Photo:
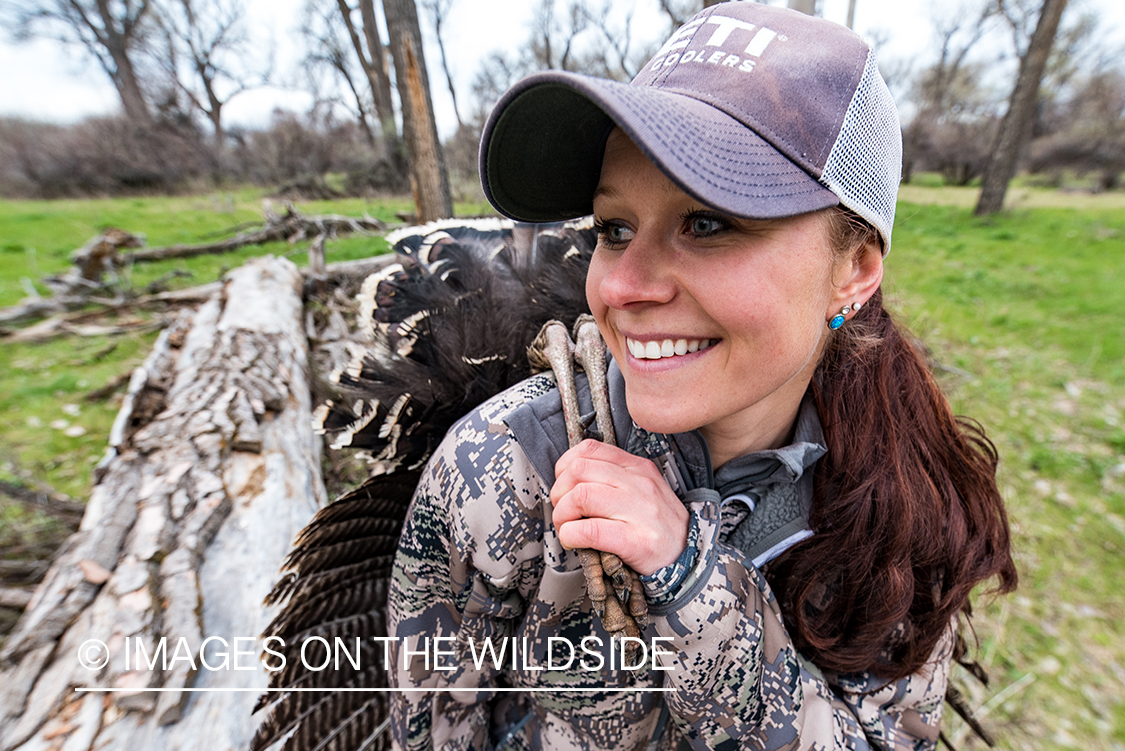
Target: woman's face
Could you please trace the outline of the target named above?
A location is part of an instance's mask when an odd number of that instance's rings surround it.
[[[821,212],[767,221],[736,219],[712,210],[679,189],[618,129],[609,138],[593,206],[600,234],[587,279],[586,296],[607,344],[624,373],[629,411],[638,425],[650,431],[670,433],[699,428],[706,438],[716,467],[745,452],[784,445],[827,335],[826,321],[846,303],[833,281],[837,265],[830,250],[827,219]]]

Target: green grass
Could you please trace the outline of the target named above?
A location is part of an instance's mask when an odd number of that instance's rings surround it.
[[[1020,208],[992,219],[975,219],[968,208],[900,203],[885,285],[891,305],[928,347],[956,411],[983,422],[1001,455],[1000,482],[1008,505],[1021,584],[1016,595],[997,601],[982,599],[975,622],[983,646],[981,655],[994,680],[987,689],[965,680],[974,704],[989,706],[987,721],[999,732],[1001,748],[1047,748],[1122,749],[1125,745],[1125,599],[1120,595],[1125,549],[1125,330],[1117,316],[1125,307],[1125,212],[1101,209]],[[964,729],[952,722],[954,745],[966,747]]]
[[[899,207],[892,252],[887,260],[888,292],[897,298],[914,325],[932,336],[950,336],[987,352],[1000,347],[1029,346],[1037,350],[1054,349],[1090,377],[1111,381],[1125,381],[1125,344],[1119,315],[1125,308],[1125,212],[1111,210],[1078,212],[1068,209],[1023,209],[988,219],[972,218],[962,208],[902,203]]]
[[[970,216],[976,191],[925,184],[904,189],[884,282],[889,306],[926,344],[956,411],[981,421],[1001,454],[1000,482],[1008,504],[1022,585],[1015,595],[998,600],[980,598],[974,620],[980,641],[979,657],[994,678],[987,689],[968,679],[960,681],[1006,749],[1125,749],[1125,600],[1119,592],[1125,569],[1125,332],[1117,314],[1125,309],[1125,193],[1080,196],[1021,186],[1013,192],[1010,213],[984,220]],[[40,345],[0,344],[0,476],[24,470],[79,498],[89,493],[93,464],[101,457],[118,402],[87,403],[82,395],[143,360],[155,334],[59,340]],[[24,296],[19,280],[66,268],[68,254],[108,224],[147,234],[150,245],[200,241],[224,229],[260,218],[260,193],[239,191],[212,197],[0,203],[0,305],[12,304]],[[306,247],[277,244],[225,256],[203,257],[133,270],[137,287],[177,267],[193,273],[180,286],[210,282],[251,254],[288,254],[303,264]],[[374,202],[353,200],[300,204],[304,213],[370,214],[392,222],[396,211],[409,210],[409,200]],[[376,238],[348,238],[329,244],[329,261],[380,253],[386,245]],[[974,748],[957,720],[945,726],[959,749]],[[487,213],[485,206],[458,206],[459,215]],[[0,508],[0,525],[12,525],[11,511]]]
[[[17,469],[22,469],[47,482],[60,491],[77,498],[85,498],[91,486],[93,465],[104,455],[108,434],[119,406],[117,399],[95,402],[85,400],[84,395],[100,387],[119,374],[139,365],[147,354],[156,333],[115,337],[65,338],[39,344],[5,343],[1,345],[4,361],[0,369],[0,461],[10,466],[0,468],[0,475],[11,481],[18,480]]]
[[[27,472],[69,495],[84,499],[92,485],[94,464],[104,455],[106,440],[120,399],[89,403],[83,396],[139,364],[148,353],[156,333],[117,337],[65,338],[31,346],[0,341],[0,478],[16,482]],[[26,297],[25,285],[34,283],[41,294],[47,293],[39,278],[68,269],[70,253],[110,225],[144,235],[150,247],[180,243],[201,243],[232,235],[232,229],[245,223],[262,223],[262,190],[243,189],[213,195],[46,201],[0,201],[0,306],[14,305]],[[176,270],[186,275],[168,282],[173,289],[217,281],[229,270],[253,257],[268,254],[287,256],[300,265],[307,265],[307,242],[248,246],[232,253],[141,264],[125,271],[128,283],[136,290]],[[394,226],[400,223],[395,213],[414,210],[411,199],[399,198],[298,202],[296,207],[306,215],[331,213],[359,217],[370,215]],[[378,255],[389,250],[383,237],[343,236],[326,244],[328,263]],[[487,212],[486,205],[456,204],[457,215],[478,215]],[[283,203],[274,199],[274,209],[281,211]]]
[[[257,189],[244,189],[202,196],[0,202],[0,306],[14,305],[26,296],[25,283],[34,283],[41,294],[47,290],[39,281],[42,276],[67,270],[71,253],[110,225],[135,233],[143,233],[150,247],[183,243],[202,243],[231,235],[230,229],[247,222],[261,223],[263,192]],[[307,244],[272,243],[222,255],[142,264],[126,271],[133,286],[138,289],[174,270],[190,272],[191,276],[173,281],[172,287],[194,286],[218,279],[228,270],[255,256],[269,253],[288,256],[301,265],[306,263]],[[358,217],[370,215],[392,226],[400,223],[395,213],[414,210],[410,198],[355,199],[301,202],[296,205],[304,214],[334,213]],[[361,236],[345,236],[327,245],[327,262],[367,257],[387,250],[381,239]],[[454,210],[460,216],[492,213],[485,203],[458,203]],[[282,210],[282,201],[273,201],[276,210]]]

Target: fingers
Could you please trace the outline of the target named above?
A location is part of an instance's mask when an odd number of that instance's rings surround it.
[[[585,460],[596,462],[610,462],[620,467],[641,468],[646,465],[655,468],[654,464],[650,460],[635,456],[618,447],[592,439],[586,439],[564,453],[556,463],[556,475],[563,473],[576,461]]]
[[[551,491],[551,498],[554,509],[553,518],[557,526],[576,519],[588,517],[625,520],[638,515],[654,513],[661,502],[683,507],[650,461],[642,459],[649,467],[622,467],[612,463],[579,457],[573,460],[566,471],[559,475]]]
[[[628,526],[625,522],[616,520],[580,518],[557,526],[559,538],[565,548],[572,549],[588,548],[596,550],[607,550],[606,545],[618,548],[628,539]],[[624,556],[614,550],[616,554],[624,560]]]
[[[587,440],[566,452],[556,464],[556,482],[551,491],[554,523],[561,543],[568,548],[589,548],[615,554],[641,574],[649,574],[675,560],[685,547],[689,512],[671,490],[654,463],[647,459],[631,455],[621,449]]]
[[[658,526],[653,524],[600,518],[581,518],[561,524],[556,523],[557,534],[563,546],[568,549],[580,549],[587,548],[614,554],[638,573],[646,576],[675,561],[686,546],[687,518],[681,526],[676,520],[668,519],[669,524]]]
[[[551,491],[551,499],[553,504],[581,483],[594,483],[615,488],[622,488],[632,484],[634,480],[647,479],[649,483],[667,485],[652,461],[632,455],[619,448],[588,439],[565,452],[555,464],[556,481]],[[636,477],[626,477],[626,473]]]

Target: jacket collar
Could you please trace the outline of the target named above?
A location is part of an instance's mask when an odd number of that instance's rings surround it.
[[[800,405],[792,443],[783,447],[752,452],[733,459],[716,471],[712,468],[705,439],[697,430],[673,435],[653,434],[634,424],[627,410],[624,379],[618,364],[611,358],[607,375],[615,430],[619,445],[628,447],[631,452],[651,456],[670,449],[676,454],[684,489],[707,487],[719,490],[721,497],[740,491],[749,485],[767,485],[779,482],[796,483],[809,468],[827,452],[822,426],[811,393],[806,393]]]

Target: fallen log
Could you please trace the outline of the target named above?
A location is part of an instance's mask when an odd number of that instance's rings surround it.
[[[0,581],[10,581],[18,579],[33,579],[37,581],[45,574],[49,564],[44,561],[26,560],[0,560]]]
[[[25,328],[12,330],[0,329],[0,339],[10,342],[41,342],[65,335],[91,336],[120,334],[163,327],[163,322],[142,321],[101,327],[89,324],[105,316],[132,310],[164,310],[178,306],[197,304],[210,298],[222,288],[222,282],[214,282],[190,288],[167,291],[122,301],[107,301],[96,309],[58,314]],[[363,278],[393,261],[393,255],[388,255],[338,262],[322,266],[318,264],[301,270],[303,277],[317,286],[345,288],[349,294],[354,294]],[[94,300],[86,300],[83,305],[89,305]]]
[[[102,401],[108,398],[128,384],[131,378],[131,372],[125,372],[113,377],[103,386],[88,392],[83,397],[85,401],[92,402]]]
[[[0,751],[42,749],[243,748],[255,731],[252,707],[267,682],[257,643],[232,641],[258,635],[273,615],[261,605],[294,536],[326,499],[320,472],[321,446],[312,429],[301,275],[289,261],[263,257],[229,273],[219,293],[193,314],[183,313],[160,336],[152,353],[133,375],[79,530],[64,545],[0,653]],[[224,639],[239,665],[208,670],[221,662],[212,636]],[[151,667],[137,661],[137,644],[152,658]],[[237,689],[242,692],[195,692],[191,689]],[[155,659],[162,642],[164,663]]]
[[[42,280],[51,292],[50,296],[42,297],[29,281],[26,298],[19,304],[5,308],[0,308],[0,324],[12,323],[39,318],[56,313],[78,309],[86,305],[91,297],[107,288],[102,278],[107,274],[114,278],[119,248],[143,246],[143,238],[116,228],[110,227],[71,254],[72,267],[63,274],[47,276]]]
[[[64,335],[91,337],[150,331],[161,328],[166,324],[159,320],[134,319],[114,325],[101,325],[76,323],[68,315],[58,315],[47,319],[26,328],[7,332],[3,338],[8,342],[29,343],[43,342]]]

